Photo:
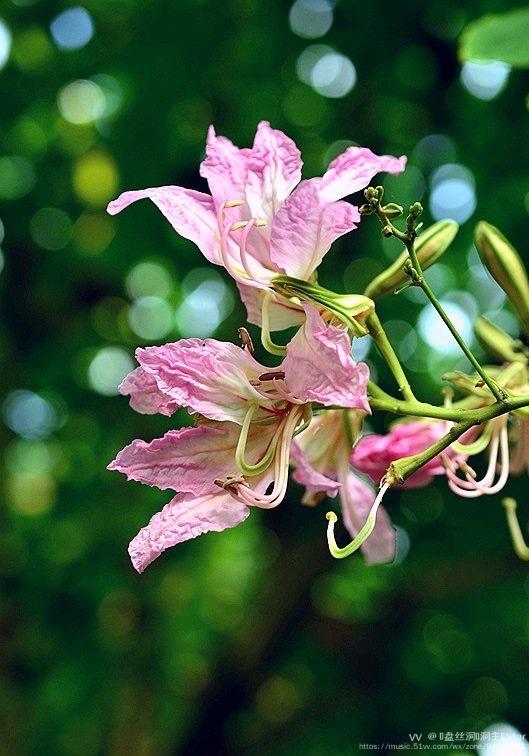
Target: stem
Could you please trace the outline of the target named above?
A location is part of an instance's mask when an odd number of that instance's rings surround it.
[[[376,312],[372,312],[368,317],[366,322],[369,332],[383,357],[386,361],[398,385],[400,391],[407,401],[416,401],[414,394],[408,381],[398,358],[384,330]]]
[[[466,343],[453,324],[431,288],[427,282],[415,249],[416,232],[409,222],[407,234],[394,227],[378,203],[376,211],[385,229],[390,229],[392,234],[402,242],[408,252],[412,267],[415,275],[410,276],[413,283],[422,289],[469,361],[488,387],[495,398],[499,403],[505,399],[505,393],[486,372],[475,357]]]

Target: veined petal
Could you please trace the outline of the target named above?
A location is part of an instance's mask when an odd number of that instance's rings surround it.
[[[217,491],[214,480],[239,475],[235,460],[235,450],[239,436],[240,428],[232,423],[225,423],[221,427],[201,426],[169,431],[161,438],[148,442],[141,440],[135,440],[118,453],[115,460],[108,465],[108,469],[118,471],[126,475],[128,480],[134,480],[163,490],[169,489],[197,494]]]
[[[309,459],[300,445],[295,440],[291,446],[290,452],[291,460],[295,467],[292,477],[298,483],[306,487],[306,493],[303,499],[303,503],[316,503],[315,498],[316,494],[322,493],[330,497],[335,497],[340,488],[340,482],[319,471],[312,466]]]
[[[374,176],[380,172],[388,172],[395,175],[405,170],[407,159],[404,155],[399,158],[387,155],[378,156],[369,149],[355,146],[351,146],[330,163],[328,169],[322,178],[320,188],[321,196],[325,201],[330,202],[341,199],[368,186]]]
[[[179,493],[159,512],[152,517],[148,525],[141,530],[129,545],[129,553],[133,566],[140,573],[165,550],[177,544],[211,531],[219,532],[242,523],[250,513],[250,509],[245,505],[234,500],[228,493],[220,492],[198,497],[193,494]]]
[[[208,130],[206,149],[206,157],[200,166],[200,175],[207,179],[210,190],[217,206],[224,201],[244,198],[247,175],[249,149],[239,149],[227,138],[223,136],[217,136],[214,128],[211,124]]]
[[[424,422],[418,421],[399,423],[387,434],[372,434],[364,436],[354,447],[351,458],[351,462],[354,467],[368,475],[376,484],[381,481],[391,463],[400,458],[420,453],[437,441],[446,433],[446,422],[433,420]],[[445,469],[438,455],[406,480],[402,487],[421,487],[429,484],[434,476],[446,473]]]
[[[211,195],[177,186],[165,186],[125,192],[108,204],[107,211],[113,216],[138,200],[149,197],[171,224],[177,233],[195,243],[199,248],[207,260],[215,264],[221,264],[217,240],[217,221],[214,202]]]
[[[344,201],[330,203],[324,199],[320,191],[321,179],[311,179],[300,183],[284,203],[273,220],[270,257],[274,264],[285,271],[287,275],[307,281],[319,265],[334,241],[346,233],[356,228],[360,218],[358,208]]]
[[[273,297],[268,306],[269,326],[270,331],[277,331],[286,329],[293,326],[301,325],[305,319],[305,315],[302,307],[294,304],[285,298],[272,294]],[[246,308],[249,322],[260,327],[262,324],[262,312],[263,300],[266,295],[270,296],[270,292],[237,283],[241,298]]]
[[[316,309],[308,304],[304,304],[306,321],[291,341],[287,348],[287,355],[282,365],[290,392],[299,399],[306,402],[315,401],[327,406],[336,404],[342,407],[362,409],[366,412],[370,412],[367,396],[367,384],[369,377],[369,369],[365,363],[354,363],[351,352],[351,342],[345,330],[331,325],[326,325]]]
[[[128,374],[119,386],[119,390],[121,394],[130,396],[130,406],[139,413],[144,414],[154,414],[158,413],[171,416],[178,407],[178,403],[171,397],[160,390],[153,376],[147,373],[140,366]]]
[[[342,489],[340,493],[342,508],[343,521],[352,538],[356,536],[364,524],[376,497],[375,491],[350,471],[342,482]],[[371,534],[361,547],[368,564],[374,564],[391,562],[395,558],[396,536],[389,517],[383,508],[379,507],[375,526]]]
[[[194,338],[181,340],[158,347],[149,347],[136,350],[136,357],[143,369],[154,377],[160,390],[175,400],[178,404],[213,420],[227,420],[242,424],[246,414],[248,401],[261,402],[263,398],[250,383],[250,378],[256,380],[266,369],[257,362],[248,351],[230,343],[209,339],[204,340]]]
[[[246,191],[246,198],[253,217],[266,219],[270,221],[281,205],[301,179],[301,170],[302,166],[301,155],[293,140],[279,130],[271,128],[269,122],[263,121],[258,124],[253,146],[248,156],[248,171]]]

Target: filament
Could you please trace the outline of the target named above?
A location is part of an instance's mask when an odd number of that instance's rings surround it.
[[[525,561],[529,561],[529,548],[526,543],[520,526],[516,511],[517,509],[517,503],[515,499],[511,497],[507,497],[502,500],[502,504],[505,509],[507,521],[513,545],[514,550],[518,557]]]
[[[337,546],[334,533],[334,528],[338,518],[336,514],[332,511],[327,513],[326,517],[328,521],[327,532],[327,539],[330,553],[334,557],[338,559],[344,558],[357,551],[371,534],[376,524],[376,518],[379,506],[386,492],[389,487],[389,483],[384,483],[381,487],[370,510],[365,523],[351,542],[346,546],[341,548]]]

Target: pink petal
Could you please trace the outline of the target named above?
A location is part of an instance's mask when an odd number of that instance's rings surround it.
[[[282,365],[290,392],[304,402],[316,401],[326,406],[335,404],[342,407],[362,409],[366,412],[370,412],[367,396],[367,385],[369,377],[369,369],[365,363],[355,363],[351,354],[351,342],[345,330],[331,325],[326,325],[315,308],[307,303],[304,307],[307,320],[291,341],[287,348],[287,355]]]
[[[153,516],[148,525],[139,532],[129,545],[129,553],[134,568],[140,573],[165,550],[177,544],[211,531],[219,532],[237,525],[244,521],[250,513],[249,507],[237,502],[228,494],[219,491],[219,493],[198,497],[192,494],[178,494],[158,513]]]
[[[228,422],[221,427],[200,426],[168,431],[163,437],[149,442],[135,440],[118,453],[115,460],[108,465],[108,469],[118,471],[126,475],[128,480],[133,480],[165,490],[169,489],[197,494],[216,491],[215,479],[239,475],[234,456],[240,428]]]
[[[305,316],[302,307],[294,305],[286,299],[273,294],[273,298],[268,307],[269,323],[269,328],[272,332],[286,329],[293,326],[300,326],[305,320]],[[249,323],[259,326],[262,326],[262,308],[264,296],[268,293],[263,290],[237,283],[240,295],[247,311],[247,316]]]
[[[355,146],[351,146],[331,162],[327,171],[322,178],[321,187],[321,194],[323,199],[329,202],[341,199],[368,186],[374,176],[380,172],[388,172],[395,175],[405,170],[407,160],[405,156],[398,158],[388,155],[378,156],[369,149]]]
[[[207,179],[210,190],[217,206],[223,201],[245,198],[245,189],[247,177],[247,169],[249,149],[240,149],[225,137],[216,135],[214,127],[210,126],[208,132],[206,148],[206,157],[200,167],[200,175]]]
[[[168,416],[172,415],[179,405],[175,400],[160,390],[153,376],[147,373],[140,366],[126,376],[118,388],[121,394],[130,396],[130,405],[133,409],[142,414],[151,414],[160,413]]]
[[[270,220],[300,180],[302,164],[300,152],[293,141],[281,131],[271,128],[269,122],[263,121],[258,125],[252,149],[248,157],[248,172],[246,192],[247,201],[253,217]]]
[[[165,186],[125,192],[107,206],[107,210],[111,215],[115,215],[136,201],[145,198],[150,198],[179,234],[197,245],[207,260],[215,264],[221,264],[216,235],[218,226],[213,199],[210,195],[196,191],[176,186]]]
[[[295,470],[292,476],[295,481],[306,487],[308,495],[322,493],[330,497],[335,497],[340,488],[340,483],[315,469],[312,465],[307,456],[299,444],[295,441],[291,445],[290,452],[291,460],[295,466]]]
[[[136,358],[145,371],[154,377],[160,390],[175,400],[178,404],[213,420],[227,420],[242,424],[248,407],[247,401],[259,401],[261,397],[250,383],[250,379],[256,380],[266,369],[257,362],[247,350],[233,344],[210,339],[202,340],[193,338],[182,340],[159,347],[150,347],[136,350]]]
[[[284,269],[288,275],[307,281],[319,265],[335,240],[346,233],[356,228],[360,218],[358,208],[344,201],[330,203],[323,198],[320,192],[321,179],[312,179],[301,183],[287,199],[273,220],[270,257],[273,263],[278,267]]]
[[[344,524],[352,537],[355,537],[364,524],[376,497],[375,491],[351,472],[342,483],[342,490],[340,494]],[[391,562],[395,558],[396,536],[389,517],[383,508],[379,507],[375,526],[371,534],[361,547],[367,563],[372,564]]]
[[[423,422],[414,421],[397,424],[387,435],[373,434],[362,437],[353,450],[350,462],[359,470],[369,475],[376,483],[380,482],[391,462],[400,458],[416,454],[423,451],[441,438],[446,432],[446,424],[441,421],[433,421]],[[404,487],[420,487],[429,484],[434,476],[444,474],[445,470],[439,457],[435,457],[404,482]]]

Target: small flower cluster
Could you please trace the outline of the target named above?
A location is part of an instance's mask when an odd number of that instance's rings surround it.
[[[339,558],[361,548],[368,563],[391,562],[395,553],[395,532],[380,502],[389,485],[423,486],[444,473],[451,489],[466,498],[499,492],[510,472],[522,472],[529,458],[529,438],[527,357],[523,348],[508,342],[510,361],[486,371],[473,361],[477,376],[452,375],[452,384],[466,396],[437,408],[416,400],[377,317],[373,299],[400,285],[420,285],[430,295],[422,272],[447,248],[458,227],[449,220],[433,226],[418,237],[420,205],[410,207],[406,232],[399,231],[391,222],[403,212],[397,204],[381,205],[382,189],[368,186],[377,172],[401,173],[407,159],[379,155],[354,145],[336,158],[321,178],[301,180],[301,156],[293,140],[264,121],[258,126],[252,148],[240,149],[210,128],[201,174],[208,182],[211,195],[173,185],[124,193],[108,206],[113,215],[142,197],[151,199],[179,234],[195,243],[209,262],[222,266],[235,280],[248,313],[248,322],[260,327],[263,346],[280,360],[273,368],[258,363],[246,328],[239,329],[242,345],[194,338],[136,350],[138,367],[123,380],[119,392],[130,397],[130,407],[141,413],[171,415],[181,407],[193,414],[194,426],[173,430],[150,442],[136,440],[119,452],[109,467],[132,479],[176,494],[132,541],[128,549],[134,566],[140,572],[167,548],[204,533],[232,527],[245,520],[252,507],[273,508],[284,499],[291,467],[294,479],[306,488],[302,503],[312,506],[324,497],[340,497],[343,521],[353,541],[340,549],[334,538],[335,513],[327,514],[330,553]],[[363,215],[378,215],[385,236],[396,235],[406,247],[402,256],[362,294],[338,295],[316,283],[316,270],[335,240],[356,228]],[[395,400],[370,381],[368,365],[353,360],[352,338],[370,333],[398,383],[402,397]],[[363,421],[375,409],[405,415],[386,435],[362,435]],[[481,480],[468,462],[470,457],[489,449],[489,464]],[[273,343],[272,332],[292,327],[298,328],[286,347]],[[363,189],[367,203],[360,208],[343,198]],[[487,321],[479,325],[490,343],[509,337],[502,333],[491,340]],[[517,411],[509,439],[508,412]]]

